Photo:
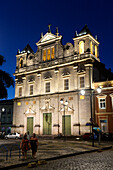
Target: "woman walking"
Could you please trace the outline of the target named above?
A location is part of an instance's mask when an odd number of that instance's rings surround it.
[[[38,138],[37,140],[36,136],[34,132],[33,135],[30,140],[31,147],[32,153],[32,158],[36,158],[36,154],[38,146]]]
[[[23,160],[24,158],[27,159],[28,143],[29,143],[29,142],[27,138],[27,135],[25,134],[23,139],[22,140],[21,145],[20,143],[20,147],[22,150]]]

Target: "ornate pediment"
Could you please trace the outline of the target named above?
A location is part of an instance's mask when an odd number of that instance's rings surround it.
[[[52,42],[62,38],[62,36],[58,36],[51,33],[48,33],[48,32],[43,36],[42,36],[40,40],[36,43],[37,46],[45,44],[49,42]]]
[[[26,115],[31,114],[35,114],[37,113],[30,108],[32,107],[29,107],[25,112]]]
[[[70,110],[70,112],[74,111],[73,108],[67,106],[65,109],[65,111],[67,114]],[[64,112],[64,108],[61,108],[60,111],[63,112]]]
[[[54,39],[57,37],[55,35],[50,33],[46,33],[44,37],[42,38],[40,42],[42,43],[43,42]]]
[[[55,40],[56,39],[56,35],[55,35],[51,33],[49,33],[47,32],[36,44],[37,46],[41,44],[45,43],[49,41]]]

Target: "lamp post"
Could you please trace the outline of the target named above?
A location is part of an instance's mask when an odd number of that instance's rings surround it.
[[[91,116],[91,120],[92,134],[92,145],[94,148],[94,140],[93,127],[93,115],[92,102],[92,97],[94,93],[93,94],[94,90],[93,88],[90,94],[89,93],[90,97],[90,102]],[[98,94],[99,93],[101,93],[101,88],[99,86],[97,89]],[[81,90],[80,93],[83,95],[85,95],[85,90]],[[88,96],[88,95],[87,94],[87,96]]]
[[[64,109],[64,140],[66,140],[65,137],[65,105],[66,107],[68,105],[68,101],[66,99],[65,104],[62,98],[60,101],[60,103],[63,105]]]

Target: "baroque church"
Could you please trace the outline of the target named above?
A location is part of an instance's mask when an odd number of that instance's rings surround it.
[[[91,95],[97,92],[94,88],[94,82],[103,81],[107,79],[113,79],[113,75],[109,70],[105,69],[105,65],[100,62],[99,55],[99,43],[96,37],[93,36],[86,25],[79,33],[75,32],[75,36],[73,39],[73,44],[69,43],[65,45],[62,44],[62,37],[59,33],[57,27],[55,34],[51,33],[50,24],[48,31],[44,36],[41,32],[40,40],[36,43],[37,49],[36,54],[32,49],[29,44],[21,51],[19,49],[16,56],[16,70],[14,74],[15,78],[15,93],[13,113],[13,122],[12,131],[16,131],[22,134],[26,133],[29,130],[30,134],[35,133],[38,135],[60,135],[58,134],[67,135],[78,135],[83,134],[86,132],[90,132],[90,127],[85,125],[92,120],[95,121],[94,110],[95,112],[94,103],[94,95]],[[81,94],[81,90],[85,90],[85,95]],[[89,97],[92,96],[92,99]]]

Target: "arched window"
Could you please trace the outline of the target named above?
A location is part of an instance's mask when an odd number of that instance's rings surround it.
[[[95,57],[97,57],[97,46],[95,44]]]
[[[23,58],[20,58],[19,67],[20,68],[24,67],[23,66]]]
[[[46,50],[43,50],[43,61],[46,61]]]
[[[90,45],[90,49],[92,55],[93,53],[93,45],[91,40]]]
[[[79,54],[83,54],[84,52],[84,42],[82,41],[80,41],[79,46]]]

